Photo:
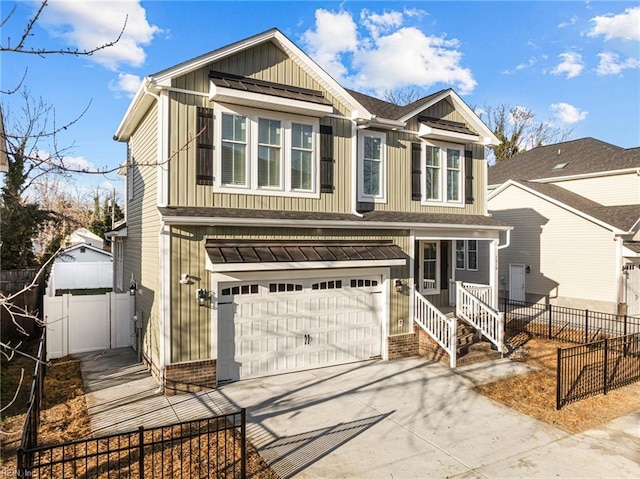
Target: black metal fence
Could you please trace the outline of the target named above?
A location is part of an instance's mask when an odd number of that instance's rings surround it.
[[[500,301],[501,310],[505,313],[505,333],[511,334],[524,333],[556,340],[577,343],[587,343],[601,339],[628,335],[640,332],[640,317],[627,316],[538,303],[511,300],[503,297]]]
[[[129,478],[134,479],[222,477],[229,478],[246,478],[246,410],[224,415],[165,426],[145,429],[141,427],[136,431],[54,445],[18,450],[18,477],[41,478],[56,478],[77,477],[97,479],[116,478]]]
[[[560,409],[565,405],[588,397],[600,394],[607,394],[610,390],[640,381],[640,333],[613,338],[608,338],[568,348],[558,348],[557,355],[556,409]]]
[[[27,405],[27,412],[20,447],[24,449],[31,449],[37,446],[38,442],[38,434],[40,410],[44,392],[44,380],[46,372],[46,329],[42,328],[36,357],[37,359],[34,369],[29,397]]]

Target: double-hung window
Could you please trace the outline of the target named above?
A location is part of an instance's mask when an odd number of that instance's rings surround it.
[[[359,140],[359,189],[358,199],[362,201],[386,202],[386,134],[382,132],[365,131],[360,133]]]
[[[461,145],[446,145],[429,145],[425,148],[424,171],[424,194],[423,198],[426,203],[444,203],[462,205],[463,165],[462,158],[464,158],[464,147]]]
[[[440,286],[440,280],[439,276],[440,266],[440,241],[425,241],[420,243],[419,257],[420,265],[420,279],[418,287],[421,293],[426,294],[435,294],[439,292]]]
[[[242,108],[232,109],[219,107],[216,116],[219,151],[217,173],[219,191],[239,193],[242,188],[253,194],[319,197],[318,185],[319,153],[318,149],[319,121],[314,118]]]
[[[456,269],[461,270],[478,271],[478,240],[456,240],[455,245],[455,251]]]

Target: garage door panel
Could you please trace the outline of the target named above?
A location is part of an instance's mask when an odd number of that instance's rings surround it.
[[[382,294],[370,294],[380,290],[380,278],[372,278],[311,281],[291,283],[262,283],[252,290],[259,294],[237,294],[229,299],[235,307],[219,308],[219,381],[231,380],[275,374],[365,359],[380,355],[382,342],[380,313]],[[242,285],[229,284],[220,284],[220,291],[242,291]],[[359,286],[350,288],[350,283]]]

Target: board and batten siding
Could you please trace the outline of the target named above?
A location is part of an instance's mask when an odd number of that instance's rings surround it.
[[[615,310],[617,277],[615,249],[616,245],[612,232],[547,201],[531,194],[515,186],[511,186],[490,200],[489,207],[493,217],[513,227],[510,246],[499,252],[499,275],[504,276],[507,290],[509,283],[509,264],[528,264],[532,270],[525,277],[527,295],[548,296],[552,303],[565,304],[578,300],[585,304],[590,301],[600,305],[600,310],[606,305]]]
[[[611,206],[637,204],[640,205],[640,175],[634,172],[624,174],[603,176],[554,182],[557,186],[561,187],[601,204],[607,206]]]
[[[136,297],[136,313],[142,325],[143,342],[142,351],[153,363],[157,363],[159,352],[158,341],[159,335],[158,316],[157,312],[158,308],[155,293],[159,288],[158,252],[159,248],[158,243],[160,223],[157,207],[157,104],[153,104],[131,136],[130,141],[134,166],[128,168],[127,173],[133,180],[133,196],[127,200],[127,236],[123,253],[124,287],[128,288],[132,274],[139,287]],[[136,164],[150,166],[135,166]]]
[[[312,240],[320,238],[327,240],[391,240],[405,251],[409,252],[409,240],[408,231],[372,230],[308,229],[215,226],[172,226],[170,236],[172,254],[171,262],[170,288],[172,293],[171,308],[171,362],[179,362],[209,358],[211,349],[210,345],[211,331],[211,311],[209,307],[200,307],[196,300],[196,289],[201,288],[211,291],[210,277],[211,273],[205,270],[206,258],[205,243],[207,238],[226,239],[271,239]],[[411,333],[411,321],[409,321],[409,293],[400,294],[394,289],[394,282],[397,277],[410,285],[408,263],[407,266],[394,266],[390,268],[389,307],[389,334]],[[179,284],[180,276],[185,273],[200,279],[190,284]],[[398,319],[403,319],[403,327],[398,326]]]
[[[271,40],[254,47],[230,56],[172,80],[172,87],[208,93],[210,88],[209,72],[217,71],[295,87],[304,88],[323,92],[326,98],[334,105],[335,113],[348,116],[349,112],[347,108],[320,85],[318,81],[307,73],[299,64],[292,60],[277,46]]]

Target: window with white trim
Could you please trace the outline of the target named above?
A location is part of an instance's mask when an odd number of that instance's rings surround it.
[[[359,151],[358,157],[359,161],[358,168],[358,201],[386,202],[386,134],[382,132],[368,131],[361,131],[359,134],[358,151]]]
[[[424,167],[424,194],[423,198],[426,203],[445,203],[463,205],[463,197],[462,193],[463,181],[463,170],[464,146],[451,144],[432,144],[426,146],[425,150]]]
[[[456,270],[463,270],[478,271],[478,240],[455,240],[455,248]]]
[[[437,294],[440,289],[440,241],[424,241],[420,243],[419,257],[420,263],[420,280],[418,286],[419,291],[424,294]]]
[[[232,109],[217,105],[216,138],[219,145],[217,159],[217,185],[220,191],[233,192],[244,189],[256,194],[315,197],[319,196],[317,184],[319,164],[318,141],[319,123],[318,119],[294,115],[241,108]]]

